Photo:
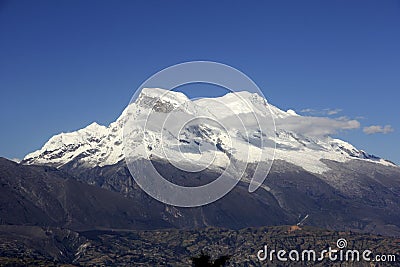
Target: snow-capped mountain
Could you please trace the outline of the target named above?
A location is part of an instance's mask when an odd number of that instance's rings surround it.
[[[390,162],[374,156],[356,148],[347,142],[327,136],[310,136],[284,128],[285,124],[279,122],[296,118],[306,118],[296,114],[293,110],[284,111],[274,106],[265,104],[265,100],[259,95],[246,92],[230,93],[218,98],[204,98],[192,101],[180,92],[173,92],[155,88],[145,88],[141,93],[137,100],[128,106],[117,120],[106,127],[93,123],[84,128],[77,131],[55,135],[39,150],[29,154],[23,160],[23,164],[33,164],[50,165],[58,167],[73,161],[75,165],[86,167],[113,165],[124,159],[123,142],[123,128],[127,121],[128,116],[135,116],[130,121],[133,130],[129,137],[130,145],[138,149],[132,149],[133,157],[142,158],[148,158],[152,156],[165,157],[182,165],[194,165],[211,164],[211,167],[224,168],[232,158],[244,162],[251,162],[256,160],[257,156],[264,152],[268,155],[273,155],[275,146],[273,140],[276,145],[274,157],[299,166],[312,173],[321,174],[330,169],[321,159],[326,159],[341,162],[357,159],[387,165],[396,166]],[[260,118],[269,119],[268,116],[273,116],[277,126],[276,131],[270,127],[261,131],[260,126],[254,122],[254,113]],[[141,132],[134,129],[136,123],[141,126],[146,119],[157,123],[147,126],[146,133]],[[182,120],[188,121],[183,130],[173,127],[179,123],[173,123]],[[262,145],[260,143],[260,132],[269,134]],[[155,119],[146,117],[150,112]],[[214,121],[206,118],[214,118]]]
[[[121,223],[117,226],[125,229],[127,221],[135,224],[150,221],[145,227],[154,228],[160,227],[193,228],[213,226],[236,229],[264,225],[296,224],[308,214],[307,224],[329,229],[362,231],[399,236],[400,230],[400,168],[388,161],[372,156],[344,141],[330,137],[327,128],[332,124],[340,124],[341,129],[351,128],[358,125],[353,122],[301,116],[291,110],[285,111],[266,103],[259,95],[246,92],[225,95],[219,98],[191,100],[181,93],[152,88],[143,90],[136,100],[125,109],[119,118],[108,126],[101,126],[95,123],[77,131],[54,136],[39,150],[26,156],[22,163],[17,165],[27,172],[20,175],[22,180],[38,169],[43,170],[43,179],[47,179],[50,171],[68,175],[71,179],[108,190],[129,200],[135,210],[125,210],[119,206],[111,209],[120,209]],[[159,173],[174,184],[186,186],[199,186],[213,182],[230,163],[228,174],[246,171],[237,185],[224,197],[208,205],[194,208],[181,208],[162,203],[149,196],[138,184],[127,167],[125,155],[138,166],[149,165],[149,160]],[[271,153],[275,158],[267,177],[258,191],[249,193],[255,162],[262,160],[259,165],[269,166]],[[31,191],[25,186],[22,195],[40,207],[46,202],[40,198],[44,193]],[[97,196],[87,195],[82,199],[96,206]],[[60,208],[65,204],[65,197],[57,191],[55,195],[60,197]],[[72,186],[67,193],[75,195],[75,191],[83,193]],[[45,186],[41,184],[36,188],[52,189],[53,185]],[[8,180],[16,171],[5,172]],[[271,116],[275,119],[276,131],[271,125]],[[57,219],[51,209],[46,213]],[[66,208],[67,220],[68,225],[70,216]],[[83,205],[73,202],[71,207]],[[110,227],[108,222],[99,227]],[[21,185],[8,187],[21,189]],[[265,123],[257,123],[256,118]],[[314,127],[317,123],[324,127]],[[125,152],[124,147],[132,148]],[[35,164],[44,166],[26,166]]]

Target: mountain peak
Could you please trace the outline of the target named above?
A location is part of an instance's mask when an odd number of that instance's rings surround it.
[[[118,119],[107,127],[100,125],[95,122],[77,131],[59,134],[52,137],[41,149],[27,155],[22,162],[26,164],[46,164],[58,167],[71,162],[75,162],[74,164],[86,166],[99,166],[112,165],[124,159],[123,148],[123,127],[127,117],[133,112],[139,114],[148,111],[167,115],[174,110],[179,109],[183,117],[207,116],[211,116],[218,120],[223,120],[229,116],[254,112],[261,116],[273,116],[276,120],[294,117],[302,118],[292,110],[284,111],[272,105],[268,105],[265,99],[257,94],[247,92],[229,93],[223,96],[215,98],[203,98],[192,101],[185,94],[178,92],[173,92],[159,88],[145,88],[134,102],[126,108]],[[196,159],[200,150],[207,154],[214,147],[218,147],[214,161],[216,167],[221,168],[227,164],[232,156],[238,160],[251,161],[251,158],[241,155],[242,149],[252,151],[249,156],[256,155],[262,150],[267,150],[272,153],[274,147],[264,147],[260,146],[257,126],[247,125],[247,132],[242,132],[234,125],[225,127],[230,138],[234,138],[237,147],[231,148],[224,134],[213,126],[204,123],[200,126],[209,131],[207,135],[195,136],[193,125],[184,130],[178,135],[175,130],[169,129],[169,135],[162,136],[159,131],[148,131],[145,136],[139,135],[135,136],[133,142],[142,147],[144,143],[149,151],[135,150],[135,157],[147,159],[149,154],[156,154],[165,155],[161,149],[167,149],[171,160],[181,161],[181,156],[176,155],[176,140],[186,140],[178,144],[187,158]],[[345,141],[328,137],[317,138],[280,128],[276,132],[275,140],[276,144],[275,158],[289,162],[314,173],[322,173],[330,169],[320,159],[326,159],[341,162],[353,159],[366,160],[393,166],[393,164],[360,150]],[[202,137],[209,146],[199,146]],[[165,143],[160,147],[160,139]]]

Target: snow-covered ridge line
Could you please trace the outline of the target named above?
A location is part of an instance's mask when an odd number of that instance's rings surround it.
[[[45,164],[60,167],[69,163],[79,166],[89,167],[111,165],[124,159],[122,145],[123,126],[130,111],[141,109],[152,108],[159,112],[167,113],[181,104],[184,108],[183,112],[198,114],[216,113],[222,118],[229,115],[221,113],[215,100],[219,101],[230,107],[235,114],[244,114],[253,110],[262,113],[263,106],[256,102],[261,100],[260,96],[246,92],[239,92],[238,95],[245,100],[249,105],[253,105],[254,109],[250,109],[241,102],[237,102],[231,93],[218,98],[191,101],[183,93],[171,92],[158,88],[142,89],[141,94],[136,102],[122,112],[121,116],[107,127],[93,123],[82,129],[67,133],[63,133],[53,136],[41,149],[26,155],[22,163],[27,164]],[[286,129],[278,128],[276,132],[276,158],[292,163],[314,173],[321,173],[330,170],[320,159],[327,159],[342,162],[354,159],[370,161],[391,166],[396,166],[390,162],[371,155],[361,150],[344,141],[327,137],[311,137]],[[198,143],[189,129],[183,144],[188,148],[184,156],[196,158],[195,150]],[[242,146],[256,152],[259,149],[273,149],[256,147],[257,140],[244,140],[242,134],[232,131],[232,136]],[[270,104],[270,110],[276,120],[297,117],[301,117],[292,110],[284,111]],[[157,141],[158,132],[150,132],[146,138],[138,138],[138,142],[146,142],[148,149],[155,151],[161,146]],[[218,152],[214,164],[219,167],[224,167],[229,159],[221,148]],[[211,130],[208,143],[211,143],[219,137],[221,147],[226,146],[220,133]],[[171,142],[167,139],[165,145],[170,147],[173,160],[179,161],[179,154],[173,154]],[[146,151],[137,151],[137,157],[146,157]],[[241,155],[236,154],[239,160]],[[153,101],[158,101],[155,106]]]

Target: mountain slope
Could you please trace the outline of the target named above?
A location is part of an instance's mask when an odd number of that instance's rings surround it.
[[[24,166],[0,157],[0,212],[1,224],[53,226],[62,227],[67,227],[71,229],[116,228],[132,228],[145,229],[161,227],[171,227],[168,223],[154,215],[157,211],[156,207],[150,212],[148,218],[138,215],[143,213],[132,200],[124,197],[117,193],[84,183],[78,181],[70,175],[51,167],[39,166]]]
[[[308,136],[298,127],[298,122],[307,122],[305,118],[290,111],[286,112],[272,106],[268,109],[263,99],[256,95],[243,92],[239,93],[240,101],[230,94],[214,99],[188,100],[185,95],[158,89],[145,89],[136,101],[127,108],[117,120],[106,127],[93,124],[75,132],[62,134],[52,137],[41,149],[26,156],[22,165],[48,165],[69,174],[74,179],[118,193],[132,200],[136,209],[133,213],[136,218],[153,220],[156,228],[168,226],[182,228],[216,226],[236,229],[251,226],[295,224],[307,215],[306,224],[336,230],[353,230],[390,235],[400,235],[400,168],[390,162],[368,154],[341,140],[331,138],[325,134]],[[235,166],[234,170],[244,170],[244,177],[233,190],[221,199],[209,205],[197,208],[178,208],[163,204],[150,197],[136,184],[125,163],[123,149],[123,128],[129,116],[135,116],[133,122],[142,123],[150,110],[156,118],[145,134],[135,130],[129,140],[134,148],[131,155],[140,165],[140,161],[150,161],[165,178],[177,184],[186,186],[203,185],[218,177],[231,160]],[[252,194],[248,193],[249,180],[258,161],[251,157],[261,152],[271,153],[274,147],[271,140],[276,142],[275,158],[271,170],[262,186]],[[163,127],[158,120],[167,118],[172,114],[174,119],[210,116],[229,126],[225,131],[218,124],[206,120],[193,122],[177,132],[173,123]],[[263,131],[251,119],[252,111],[264,117],[274,116],[277,128],[273,135],[266,135],[266,146],[261,143]],[[199,157],[200,152],[206,155],[212,152],[215,156],[209,165]],[[182,166],[207,167],[199,172],[193,172],[175,167]],[[243,118],[245,130],[232,119],[233,114]],[[227,105],[233,112],[227,112],[221,105]],[[34,205],[28,209],[39,213]],[[161,138],[160,132],[165,130],[167,134]],[[137,227],[133,224],[127,228]],[[246,149],[251,152],[242,153]]]

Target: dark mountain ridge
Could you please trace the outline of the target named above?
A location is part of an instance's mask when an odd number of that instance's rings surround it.
[[[72,229],[91,229],[99,227],[110,228],[116,228],[143,229],[173,227],[163,220],[157,221],[156,208],[149,212],[152,216],[138,216],[141,212],[134,202],[118,193],[78,181],[72,176],[56,168],[43,166],[27,166],[10,161],[0,157],[0,216],[1,224],[28,225],[34,225],[60,227],[66,227]]]
[[[122,160],[118,164],[92,168],[73,168],[73,162],[58,169],[52,167],[23,165],[1,159],[0,164],[1,198],[1,224],[22,224],[65,227],[75,230],[90,229],[151,229],[172,228],[189,229],[213,226],[234,229],[272,225],[296,224],[308,214],[305,224],[335,230],[349,230],[396,236],[400,236],[400,172],[394,167],[392,171],[373,163],[370,167],[375,171],[372,178],[366,173],[371,171],[364,162],[361,167],[355,162],[340,165],[341,172],[345,179],[337,175],[331,180],[323,179],[296,166],[280,160],[275,161],[264,187],[253,193],[248,193],[248,183],[242,181],[229,193],[221,199],[208,205],[196,208],[182,208],[166,205],[150,197],[137,185]],[[209,170],[198,173],[191,173],[178,170],[167,162],[159,160],[152,162],[163,175],[175,183],[190,186],[207,183],[219,176],[217,172]],[[336,168],[334,162],[326,162]],[[360,172],[360,167],[367,169]]]

